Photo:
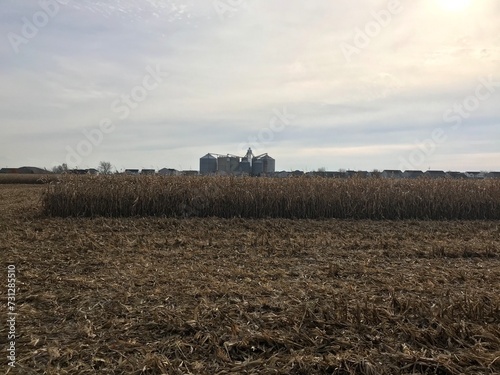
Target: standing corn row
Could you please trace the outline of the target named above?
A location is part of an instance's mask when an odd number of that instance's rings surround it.
[[[429,179],[409,180],[381,179],[335,179],[302,177],[285,179],[238,177],[140,176],[70,176],[49,186],[43,198],[43,209],[45,214],[51,216],[117,217],[148,216],[183,217],[200,216],[260,218],[264,217],[310,219],[330,218],[365,219],[435,219],[440,220],[463,219],[467,220],[484,219],[500,220],[500,182],[495,180],[433,180]]]

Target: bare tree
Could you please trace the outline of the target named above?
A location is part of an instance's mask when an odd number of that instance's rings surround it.
[[[61,164],[63,165],[54,166],[52,169],[52,172],[58,174],[66,173],[68,171],[68,167],[66,163]]]
[[[112,169],[113,167],[110,162],[105,161],[101,161],[99,164],[98,169],[99,173],[102,174],[107,175],[112,174]]]

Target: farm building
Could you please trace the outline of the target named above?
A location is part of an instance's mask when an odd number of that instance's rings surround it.
[[[99,172],[97,169],[91,168],[89,169],[70,169],[62,173],[75,174],[80,175],[84,175],[88,174],[95,175],[99,174]]]
[[[424,175],[425,177],[430,178],[443,178],[447,177],[447,175],[444,171],[434,170],[429,170],[424,173]]]
[[[464,174],[465,173],[453,171],[449,171],[445,174],[449,175],[447,176],[454,179],[464,179],[468,177]]]
[[[403,173],[403,177],[405,178],[414,179],[418,178],[423,177],[424,173],[422,171],[418,170],[407,170]]]
[[[186,176],[195,176],[199,175],[199,172],[196,170],[184,170],[180,172],[181,175]]]
[[[465,173],[468,178],[477,179],[483,179],[485,177],[483,172],[475,171],[467,171]]]
[[[403,172],[400,170],[385,170],[381,173],[381,177],[386,178],[403,178]]]
[[[127,175],[139,175],[139,169],[125,169],[125,172],[123,172]]]
[[[179,171],[175,170],[177,169],[167,168],[163,168],[158,171],[159,176],[160,175],[167,176],[172,176],[179,175]]]
[[[500,172],[491,172],[487,173],[485,177],[489,179],[495,178],[496,179],[500,179]]]
[[[367,171],[359,170],[357,171],[347,171],[347,173],[349,177],[362,178],[366,178],[370,177],[370,173]]]

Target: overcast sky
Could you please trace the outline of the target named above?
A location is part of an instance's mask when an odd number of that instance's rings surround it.
[[[354,169],[358,170],[391,169],[500,170],[500,2],[496,0],[420,0],[416,1],[320,0],[118,0],[100,1],[44,0],[3,0],[0,4],[0,122],[0,167],[36,166],[49,168],[68,161],[71,167],[96,167],[101,160],[109,161],[117,168],[152,168],[199,169],[199,158],[209,152],[242,155],[250,145],[256,154],[267,153],[276,159],[276,170]]]

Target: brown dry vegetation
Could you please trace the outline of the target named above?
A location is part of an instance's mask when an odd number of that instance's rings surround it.
[[[498,221],[382,221],[189,218],[44,218],[39,216],[42,186],[0,186],[0,249],[5,277],[5,263],[14,263],[18,269],[17,296],[18,363],[12,374],[381,374],[500,374],[500,230]],[[6,336],[6,325],[0,325],[2,347]]]
[[[52,174],[43,175],[39,174],[0,174],[0,184],[42,184],[47,183],[53,181],[53,182],[57,181],[60,177],[60,175]]]
[[[323,218],[356,219],[420,219],[453,220],[500,219],[500,180],[475,180],[428,179],[408,180],[386,179],[362,179],[290,178],[286,179],[225,177],[172,177],[146,176],[138,177],[116,176],[68,176],[59,183],[50,185],[44,198],[44,213],[50,216],[95,216],[114,217],[147,216],[180,217],[191,216],[201,217],[282,218],[314,219]]]

